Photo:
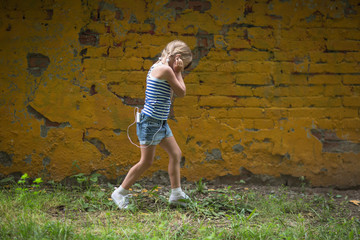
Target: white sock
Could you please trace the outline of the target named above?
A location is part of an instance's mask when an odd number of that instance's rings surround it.
[[[118,193],[124,196],[128,194],[129,194],[129,190],[125,189],[121,186],[119,186],[118,190],[117,188]]]
[[[174,195],[182,195],[183,191],[182,191],[181,187],[176,188],[172,189],[171,194]]]

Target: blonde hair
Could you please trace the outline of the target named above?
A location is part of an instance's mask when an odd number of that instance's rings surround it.
[[[191,64],[192,60],[192,54],[191,50],[187,45],[186,43],[180,40],[174,40],[167,44],[167,46],[163,49],[160,60],[158,61],[162,61],[163,59],[167,59],[172,56],[175,56],[176,54],[180,54],[185,68]]]

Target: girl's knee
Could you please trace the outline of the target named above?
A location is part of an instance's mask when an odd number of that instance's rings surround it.
[[[182,152],[179,148],[176,153],[177,158],[180,160],[182,156]]]
[[[170,154],[173,159],[173,160],[178,161],[180,161],[182,156],[182,151],[180,149],[180,148],[175,150]]]
[[[141,159],[139,163],[139,164],[143,169],[147,169],[151,167],[153,162],[153,159]]]

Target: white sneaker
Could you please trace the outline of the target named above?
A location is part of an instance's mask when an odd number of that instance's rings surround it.
[[[117,189],[112,193],[111,197],[112,199],[115,203],[120,209],[127,209],[129,204],[129,200],[132,196],[131,194],[123,195],[120,194]]]
[[[169,199],[169,203],[173,205],[178,205],[183,206],[183,207],[187,205],[187,203],[191,202],[191,200],[189,196],[188,196],[183,192],[179,195],[171,194],[170,198]]]

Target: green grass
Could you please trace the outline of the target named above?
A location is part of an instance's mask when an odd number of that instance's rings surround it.
[[[97,185],[95,181],[79,186],[68,187],[58,184],[44,184],[39,182],[30,184],[28,180],[19,183],[9,182],[0,186],[0,239],[342,239],[360,239],[360,222],[359,217],[352,214],[348,207],[348,199],[343,196],[341,201],[330,194],[323,194],[307,195],[301,192],[291,193],[287,187],[280,187],[272,193],[265,193],[239,186],[233,188],[232,186],[208,189],[205,183],[201,182],[188,186],[187,192],[193,200],[187,208],[175,208],[168,206],[167,201],[169,195],[168,188],[155,186],[151,189],[146,189],[138,183],[133,188],[134,195],[129,211],[120,211],[109,198],[113,188],[110,184],[103,186]]]

